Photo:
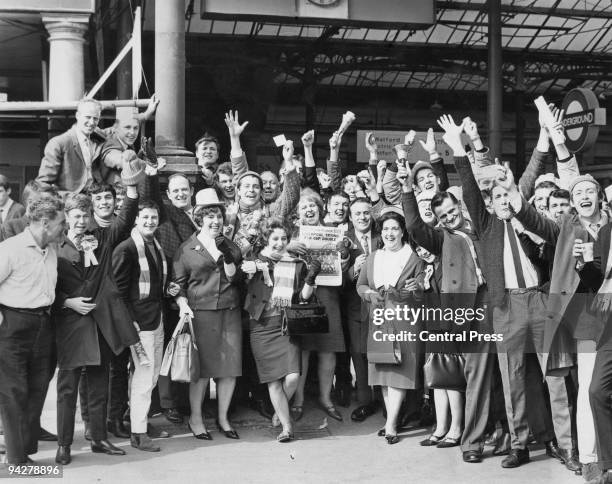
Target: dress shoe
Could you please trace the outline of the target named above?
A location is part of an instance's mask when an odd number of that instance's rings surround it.
[[[300,420],[303,416],[303,406],[301,405],[292,405],[290,409],[290,415],[293,421],[296,422]]]
[[[347,408],[350,406],[352,390],[352,387],[347,385],[342,385],[337,388],[335,394],[337,403],[341,406]]]
[[[148,452],[158,452],[161,450],[160,447],[156,446],[151,439],[146,433],[132,433],[130,439],[131,446],[137,449]]]
[[[529,453],[529,449],[511,449],[508,456],[502,460],[501,466],[504,468],[515,468],[530,461]]]
[[[190,423],[188,421],[188,427],[196,439],[203,440],[213,440],[213,438],[211,434],[207,431],[197,434],[195,432],[192,428]]]
[[[562,460],[568,470],[572,471],[578,475],[582,475],[582,466],[578,459],[575,449],[565,449],[559,448],[558,452]]]
[[[501,436],[502,435],[500,430],[496,429],[485,437],[484,445],[487,446],[495,446],[497,442]]]
[[[170,422],[174,424],[179,424],[183,423],[183,417],[180,413],[176,408],[171,408],[169,409],[163,409],[162,412],[166,419]]]
[[[294,439],[294,435],[293,432],[287,431],[282,431],[277,437],[277,441],[281,443],[285,443],[289,442]]]
[[[151,423],[147,423],[147,435],[152,438],[169,438],[171,435],[166,430],[155,428]]]
[[[107,431],[111,433],[116,437],[122,439],[126,439],[130,437],[129,433],[123,424],[123,421],[120,419],[115,419],[107,421]]]
[[[455,438],[446,436],[441,442],[440,442],[435,446],[438,448],[449,448],[459,446],[461,441],[461,437]]]
[[[492,455],[499,456],[503,455],[507,455],[510,451],[511,445],[511,437],[509,433],[503,433],[497,442],[492,452]]]
[[[327,415],[334,419],[339,421],[343,421],[343,417],[342,416],[335,407],[334,405],[327,406],[323,405],[323,408]]]
[[[269,420],[271,419],[274,413],[274,409],[270,403],[262,399],[254,399],[254,398],[250,400],[249,407],[256,411],[265,418]]]
[[[549,457],[555,458],[562,462],[563,464],[563,457],[555,439],[554,439],[545,443],[546,453]]]
[[[71,450],[70,446],[59,446],[56,454],[55,461],[57,463],[62,465],[66,465],[70,464],[71,460]]]
[[[104,453],[108,455],[126,455],[125,451],[115,446],[107,440],[103,440],[95,441],[92,440],[91,444],[91,448],[92,452],[97,453]]]
[[[419,443],[421,446],[436,446],[441,442],[443,441],[444,437],[445,436],[439,437],[433,434],[428,437],[428,438],[424,440]]]
[[[56,441],[58,440],[57,435],[53,434],[45,429],[41,427],[40,430],[38,440],[40,441],[51,442]]]
[[[84,436],[85,440],[90,441],[92,440],[91,435],[91,430],[88,422],[85,422],[84,425]]]
[[[223,429],[219,421],[217,419],[216,423],[220,432],[222,432],[225,436],[226,437],[230,439],[240,439],[239,435],[235,430],[230,427],[230,429],[228,430]]]
[[[388,434],[384,436],[388,444],[390,444],[390,445],[398,443],[400,440],[399,436],[398,435],[394,435]]]
[[[467,463],[478,463],[482,462],[482,452],[481,452],[477,450],[471,450],[463,452],[463,461]]]
[[[351,420],[358,422],[363,422],[367,418],[372,415],[376,413],[376,410],[372,404],[367,404],[356,408],[351,414]]]

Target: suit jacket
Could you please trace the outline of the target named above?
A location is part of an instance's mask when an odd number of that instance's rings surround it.
[[[133,322],[137,322],[141,331],[153,331],[159,326],[162,309],[162,300],[164,296],[164,286],[162,265],[163,250],[159,257],[159,262],[149,250],[149,248],[145,243],[145,255],[148,262],[150,278],[150,289],[148,297],[140,299],[140,292],[139,281],[141,272],[137,248],[133,238],[129,237],[118,245],[113,252],[112,261],[112,274],[122,299],[126,306]]]
[[[610,253],[610,249],[612,242],[612,223],[608,223],[600,229],[597,241],[595,241],[593,254],[594,258],[592,262],[586,263],[580,271],[580,277],[584,284],[588,286],[593,292],[597,292],[600,288],[606,276],[611,277],[605,273],[608,265],[608,260]],[[601,316],[602,327],[595,339],[597,343],[598,350],[604,347],[609,350],[612,343],[612,316],[609,316],[605,322]]]
[[[29,219],[25,216],[18,218],[14,218],[5,222],[0,228],[0,241],[6,240],[8,238],[16,235],[24,231],[29,224]]]
[[[506,301],[504,262],[503,254],[504,250],[505,222],[487,211],[480,189],[476,181],[468,157],[455,157],[455,164],[463,186],[463,198],[471,217],[474,230],[484,250],[480,251],[482,256],[481,265],[487,285],[491,307],[497,307],[504,306]],[[539,248],[526,235],[517,238],[521,244],[526,255],[530,258],[539,256]]]
[[[356,258],[364,253],[362,249],[361,240],[358,240],[353,226],[351,226],[345,235],[354,243],[354,248],[350,250],[349,263],[349,268],[343,276],[343,287],[341,295],[341,308],[344,318],[348,320],[361,322],[367,324],[368,318],[368,309],[367,304],[362,301],[356,289],[357,278],[360,273],[355,273],[355,262]],[[370,232],[371,239],[370,244],[371,249],[370,253],[374,252],[382,247],[382,241],[379,234],[374,227],[374,221]],[[365,269],[365,264],[361,266],[361,270]]]
[[[264,281],[263,273],[258,270],[248,282],[247,289],[247,294],[245,299],[244,308],[249,314],[250,318],[256,320],[260,319],[272,294],[273,288],[266,285]],[[296,267],[296,276],[294,282],[292,304],[297,304],[301,301],[300,294],[304,286],[305,279],[308,271],[304,260],[298,260]],[[273,278],[273,272],[276,263],[263,256],[257,258],[268,264],[270,276]]]
[[[552,346],[557,350],[572,352],[576,350],[573,337],[580,339],[595,339],[600,332],[603,325],[603,321],[585,309],[591,305],[593,293],[588,286],[581,284],[580,276],[576,270],[576,260],[572,254],[574,239],[595,241],[581,223],[577,214],[573,213],[564,215],[558,224],[538,213],[535,208],[523,200],[520,210],[517,214],[517,219],[529,230],[540,236],[555,249],[548,303],[549,320],[545,330],[544,348],[546,352],[550,351]],[[568,309],[573,309],[572,300],[576,304],[582,304],[585,308],[576,321],[564,321],[564,317]],[[582,300],[577,301],[576,296]]]
[[[77,138],[76,125],[67,131],[50,139],[45,147],[44,153],[36,180],[48,184],[55,184],[59,191],[80,192],[87,188],[87,173],[85,161]],[[96,131],[91,135],[94,151],[92,162],[92,175],[95,181],[102,181],[99,166],[99,156],[104,140],[104,136],[101,131]]]
[[[59,244],[58,257],[58,277],[53,314],[56,326],[58,366],[62,369],[72,369],[89,365],[99,365],[101,360],[98,336],[98,328],[114,354],[119,354],[124,348],[137,342],[138,336],[129,313],[122,301],[111,275],[112,252],[115,245],[129,234],[138,211],[138,200],[126,197],[121,211],[110,227],[96,229],[91,233],[98,241],[98,246],[94,252],[99,264],[95,266],[85,267],[83,253],[77,250],[70,240],[66,238]],[[66,299],[75,297],[88,297],[97,305],[90,313],[83,315],[63,306]]]
[[[4,219],[4,224],[10,220],[20,218],[24,216],[26,211],[24,206],[17,202],[13,201]]]
[[[242,279],[243,274],[240,270],[240,261],[236,261],[237,272],[231,277],[225,273],[223,257],[215,261],[210,254],[203,246],[194,233],[179,248],[173,260],[174,273],[173,280],[181,286],[180,295],[187,297],[189,306],[193,310],[215,310],[235,308],[241,305],[239,289],[236,283]],[[236,245],[227,238],[228,244]],[[236,251],[240,250],[235,246]]]

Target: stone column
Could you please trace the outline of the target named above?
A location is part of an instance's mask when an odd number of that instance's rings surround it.
[[[160,100],[155,119],[155,142],[157,154],[165,157],[168,163],[167,171],[180,172],[193,174],[199,172],[192,153],[185,148],[185,21],[184,12],[185,4],[184,0],[157,0],[155,4],[155,91]]]
[[[84,70],[84,53],[85,35],[89,26],[89,14],[67,14],[43,13],[42,20],[49,34],[50,53],[49,70],[49,101],[54,102],[74,101],[82,98],[85,93]]]

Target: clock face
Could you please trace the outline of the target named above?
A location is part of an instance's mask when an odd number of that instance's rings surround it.
[[[342,1],[340,0],[307,0],[311,3],[318,6],[323,7],[328,7],[333,6],[338,4]]]

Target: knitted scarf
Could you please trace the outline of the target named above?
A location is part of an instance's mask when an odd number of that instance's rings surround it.
[[[290,306],[293,297],[298,259],[297,259],[285,254],[275,265],[273,274],[274,282],[274,286],[270,300],[270,304],[275,307],[286,307]]]
[[[142,235],[138,232],[137,228],[133,228],[131,232],[131,237],[134,241],[138,255],[138,261],[140,269],[139,284],[139,299],[144,299],[149,296],[151,283],[150,272],[149,266],[145,251],[145,243]],[[165,286],[167,275],[167,264],[161,247],[154,237],[153,241],[160,257],[162,262],[162,285]]]

